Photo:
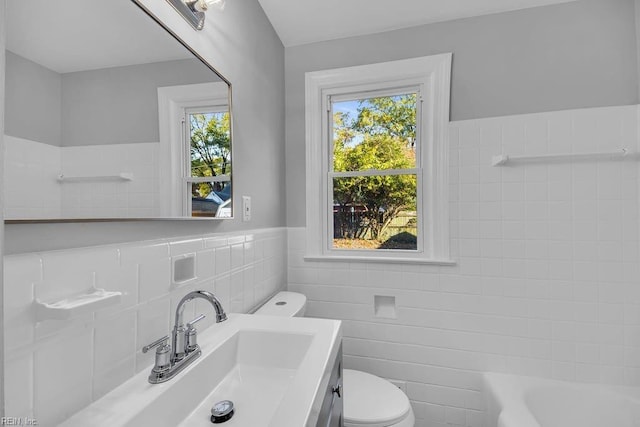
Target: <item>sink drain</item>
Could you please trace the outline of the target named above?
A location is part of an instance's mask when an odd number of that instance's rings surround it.
[[[233,417],[234,413],[234,405],[232,401],[228,400],[224,400],[214,404],[211,410],[211,422],[215,424],[223,423],[229,420]]]

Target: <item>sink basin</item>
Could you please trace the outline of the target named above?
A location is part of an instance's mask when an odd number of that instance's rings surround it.
[[[243,315],[231,315],[227,321],[213,326],[201,334],[199,340],[203,353],[193,364],[166,383],[152,385],[147,382],[148,370],[144,371],[66,421],[62,426],[180,426],[185,427],[210,426],[211,407],[217,402],[230,399],[235,405],[235,415],[222,425],[226,427],[251,427],[270,426],[287,427],[315,426],[322,401],[323,391],[328,384],[331,364],[337,353],[341,337],[340,322],[332,320]]]
[[[211,383],[218,383],[216,387],[184,422],[180,424],[181,427],[202,425],[202,420],[208,421],[211,415],[211,408],[216,401],[232,400],[237,408],[233,418],[225,425],[259,425],[267,419],[271,419],[295,376],[300,365],[310,346],[313,336],[288,333],[250,331],[241,331],[222,345],[215,358],[209,357],[202,367],[209,365],[206,369],[211,376]],[[252,408],[244,411],[240,408]]]

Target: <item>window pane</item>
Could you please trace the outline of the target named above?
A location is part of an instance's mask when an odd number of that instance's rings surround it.
[[[193,217],[231,217],[231,182],[205,182],[203,183],[189,183],[188,185],[191,192],[191,211]]]
[[[333,249],[394,249],[417,250],[417,176],[413,174],[401,175],[333,178]]]
[[[188,114],[190,129],[190,176],[199,177],[209,177],[229,174],[231,171],[231,158],[230,143],[229,112],[199,112]]]
[[[333,102],[333,167],[336,172],[370,170],[407,169],[416,167],[416,93],[402,95],[361,99],[350,101]]]

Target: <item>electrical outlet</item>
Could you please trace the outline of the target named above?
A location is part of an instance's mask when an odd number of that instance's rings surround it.
[[[390,382],[397,387],[406,394],[406,381],[397,380],[389,379],[388,381]]]
[[[242,196],[242,217],[244,222],[247,222],[251,220],[251,197],[247,196]]]

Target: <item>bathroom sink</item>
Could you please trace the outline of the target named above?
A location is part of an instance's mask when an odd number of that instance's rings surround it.
[[[286,392],[291,385],[301,363],[309,349],[313,335],[288,333],[256,331],[240,331],[227,341],[214,353],[216,357],[210,357],[200,365],[204,374],[210,376],[211,380],[205,382],[219,384],[180,426],[195,426],[202,425],[202,420],[208,420],[211,415],[211,408],[214,403],[224,400],[232,400],[238,409],[233,417],[226,425],[241,425],[254,426],[272,418]],[[239,408],[251,408],[251,410],[243,410]]]
[[[323,397],[323,391],[328,384],[331,364],[337,353],[341,336],[340,322],[332,320],[243,315],[230,315],[227,321],[213,326],[198,337],[203,353],[201,357],[170,381],[160,384],[148,384],[147,369],[67,420],[63,426],[180,426],[185,427],[213,425],[210,420],[212,405],[223,400],[232,400],[235,406],[234,416],[222,425],[229,427],[250,427],[271,426],[286,427],[315,426]]]

